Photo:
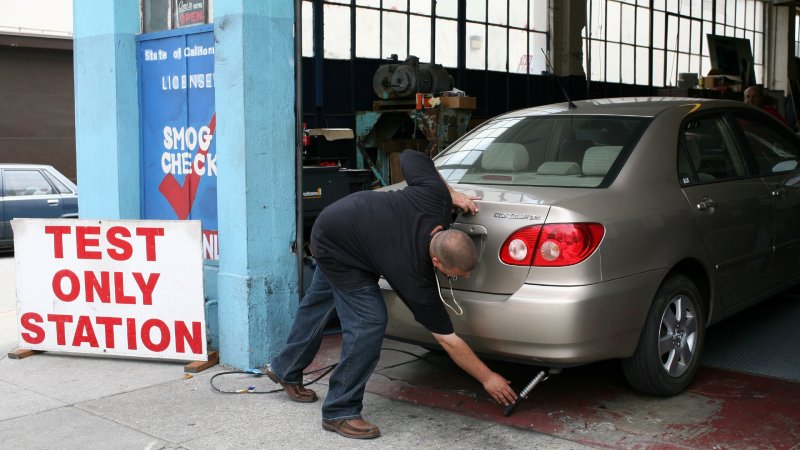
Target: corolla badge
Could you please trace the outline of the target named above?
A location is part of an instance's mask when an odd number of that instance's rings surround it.
[[[542,216],[529,214],[509,213],[501,212],[497,212],[492,215],[496,218],[505,219],[514,219],[536,221],[540,221]]]

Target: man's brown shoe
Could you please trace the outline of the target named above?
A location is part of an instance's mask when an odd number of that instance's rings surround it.
[[[272,381],[277,384],[280,384],[289,398],[294,401],[304,403],[308,403],[315,402],[318,398],[314,391],[306,388],[300,384],[294,384],[284,383],[280,381],[276,374],[272,372],[268,365],[260,370]]]
[[[351,418],[353,419],[322,420],[322,428],[328,431],[335,432],[344,437],[356,439],[370,439],[380,437],[380,431],[378,427],[360,418]]]

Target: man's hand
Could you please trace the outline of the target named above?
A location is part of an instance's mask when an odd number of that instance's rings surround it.
[[[450,191],[453,205],[455,207],[460,208],[464,211],[472,214],[476,214],[479,210],[478,206],[473,200],[481,199],[480,197],[472,196],[468,196],[462,193],[451,189]]]
[[[513,389],[510,386],[510,382],[500,375],[494,372],[492,372],[488,379],[482,384],[487,393],[497,402],[506,406],[516,400],[517,396]]]
[[[433,333],[433,335],[439,343],[458,366],[482,383],[483,387],[492,398],[500,404],[507,405],[516,399],[517,395],[509,385],[510,382],[490,369],[484,364],[464,341],[454,333],[448,335],[444,335]]]

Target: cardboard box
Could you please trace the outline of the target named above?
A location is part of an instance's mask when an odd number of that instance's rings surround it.
[[[460,96],[440,96],[441,104],[445,107],[456,109],[469,109],[473,110],[476,109],[476,97]]]

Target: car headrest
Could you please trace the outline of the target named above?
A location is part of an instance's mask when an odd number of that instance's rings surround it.
[[[544,175],[581,175],[581,168],[576,162],[566,161],[548,161],[541,164],[537,170],[537,174]]]
[[[584,157],[582,166],[583,174],[587,176],[605,176],[611,166],[616,159],[623,146],[595,146],[587,149]]]
[[[523,145],[515,143],[492,143],[483,153],[481,161],[481,166],[484,171],[518,171],[526,169],[529,163],[529,158],[527,150]]]

